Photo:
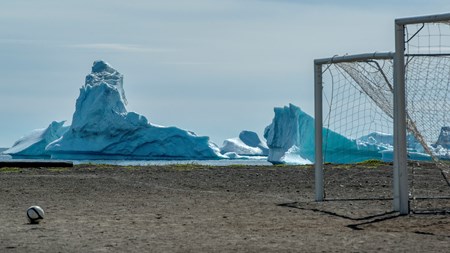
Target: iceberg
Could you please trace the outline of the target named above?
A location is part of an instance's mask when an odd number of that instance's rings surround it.
[[[446,126],[445,126],[443,127],[442,127],[437,141],[435,144],[435,146],[441,146],[441,147],[446,149],[450,149],[450,127]]]
[[[64,125],[65,121],[53,121],[47,128],[39,129],[35,130],[21,138],[14,143],[12,147],[4,151],[3,154],[11,155],[13,159],[28,158],[38,158],[47,159],[51,157],[51,154],[45,149],[47,145],[54,141],[58,139],[67,131],[69,127]]]
[[[369,134],[358,138],[358,141],[362,143],[372,144],[374,145],[387,146],[392,147],[393,145],[393,135],[379,132],[373,132]]]
[[[288,164],[298,164],[303,165],[312,164],[314,163],[307,159],[306,159],[301,156],[299,150],[300,152],[299,147],[298,147],[294,145],[289,149],[286,152],[283,156],[282,159],[283,163]]]
[[[240,155],[234,152],[229,152],[222,154],[227,158],[228,158],[232,160],[255,160],[253,161],[259,160],[263,160],[267,161],[267,156],[263,156],[249,155]]]
[[[394,139],[392,134],[388,134],[379,132],[373,132],[369,134],[361,137],[356,140],[361,145],[372,145],[378,147],[378,149],[386,151],[393,150],[394,143]],[[407,148],[408,152],[413,153],[421,153],[425,154],[426,152],[420,143],[414,136],[413,134],[407,134]],[[429,148],[432,149],[431,145],[428,145]]]
[[[266,138],[269,149],[268,161],[274,164],[285,163],[303,164],[314,162],[314,119],[309,115],[304,112],[298,107],[290,103],[289,105],[282,108],[274,108],[275,115],[271,124],[265,128],[264,137]],[[388,143],[381,145],[375,142],[374,136],[367,136],[361,140],[350,139],[327,128],[323,128],[322,130],[327,146],[324,150],[324,161],[334,163],[352,163],[364,161],[370,159],[382,159],[381,151],[388,149],[389,147]],[[379,141],[387,142],[385,137]]]
[[[268,161],[274,164],[282,163],[293,164],[308,164],[314,162],[314,119],[295,105],[289,104],[289,106],[274,109],[275,116],[272,122],[265,130],[264,137],[266,138],[269,149]],[[393,160],[393,135],[379,132],[373,132],[355,139],[351,139],[324,127],[322,130],[325,145],[323,153],[324,162],[337,163],[352,163],[364,161],[370,159],[375,159],[389,162]],[[442,127],[439,137],[436,143],[427,143],[427,148],[436,156],[440,159],[450,160],[450,127]],[[407,134],[407,155],[409,160],[430,161],[431,157],[413,134]]]
[[[94,61],[91,73],[86,76],[85,83],[80,90],[80,94],[76,102],[76,106],[71,125],[65,129],[58,132],[61,136],[57,135],[47,138],[39,137],[44,135],[42,130],[36,131],[18,142],[18,143],[7,152],[14,156],[21,155],[25,156],[39,154],[55,159],[83,160],[96,159],[134,159],[138,160],[165,159],[216,159],[227,158],[220,153],[220,149],[205,136],[198,136],[194,133],[175,127],[165,127],[152,124],[148,122],[147,118],[134,112],[128,112],[126,108],[127,101],[123,87],[123,75],[104,61]],[[46,141],[37,141],[44,138]]]
[[[243,130],[239,135],[239,137],[233,138],[228,139],[223,142],[223,146],[221,148],[221,153],[223,154],[230,153],[234,153],[238,155],[251,156],[267,156],[269,152],[269,149],[264,141],[261,140],[257,133],[250,131]],[[228,156],[231,158],[233,157]]]
[[[426,143],[428,149],[433,155],[439,159],[446,160],[450,160],[450,127],[444,125],[441,129],[438,139],[435,143]],[[432,161],[432,156],[428,154],[424,147],[420,143],[412,134],[407,136],[408,149],[407,158],[411,160],[426,161]],[[388,150],[383,152],[383,160],[388,161],[393,161],[393,150]]]

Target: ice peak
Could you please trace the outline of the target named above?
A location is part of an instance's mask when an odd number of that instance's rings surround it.
[[[92,73],[96,73],[105,72],[111,73],[118,72],[113,68],[106,62],[102,60],[96,60],[98,61],[94,61],[92,68]]]
[[[124,104],[128,104],[126,99],[125,94],[123,87],[123,75],[121,74],[109,64],[102,60],[96,60],[93,64],[91,73],[86,76],[85,87],[91,86],[95,86],[105,84],[119,91],[122,100]]]

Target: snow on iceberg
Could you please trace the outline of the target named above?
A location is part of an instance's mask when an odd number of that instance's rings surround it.
[[[282,108],[274,108],[275,116],[271,124],[266,127],[264,135],[270,150],[269,151],[268,161],[275,164],[280,163],[305,163],[314,162],[314,119],[295,105],[290,104]],[[325,162],[338,163],[351,163],[358,162],[370,159],[381,159],[382,156],[380,152],[388,148],[386,146],[359,140],[350,139],[331,130],[323,128],[323,135],[327,143],[327,147],[324,153]]]
[[[365,143],[370,144],[384,146],[389,146],[389,147],[393,146],[393,135],[379,132],[373,132],[369,134],[358,138],[358,141],[362,142],[360,143]]]
[[[125,107],[126,103],[125,93],[123,87],[123,75],[103,61],[95,61],[92,68],[92,72],[86,77],[85,85],[80,89],[80,94],[76,102],[76,109],[73,117],[72,124],[62,136],[50,143],[45,142],[40,145],[35,145],[31,151],[42,152],[54,159],[181,159],[214,159],[223,158],[218,147],[209,141],[209,137],[202,137],[190,132],[174,127],[164,127],[150,124],[145,117],[134,112],[127,112]],[[23,155],[34,154],[18,147],[29,146],[24,144],[11,148],[9,153],[13,155]],[[40,133],[36,132],[24,143],[31,143]]]
[[[23,137],[14,143],[12,147],[3,152],[4,154],[11,155],[13,159],[24,158],[50,158],[51,154],[45,149],[47,145],[54,141],[58,139],[67,131],[69,127],[64,125],[65,121],[53,121],[47,128],[39,129],[33,131],[29,134]]]
[[[230,153],[234,153],[238,155],[251,156],[267,156],[269,152],[269,149],[264,141],[261,140],[257,133],[251,131],[247,131],[243,130],[239,135],[239,137],[235,138],[228,139],[223,142],[223,146],[221,148],[221,153],[223,154]],[[229,157],[232,158],[234,157]]]
[[[311,164],[313,163],[309,160],[304,158],[300,155],[300,150],[297,146],[293,145],[290,149],[289,148],[283,156],[281,160],[284,162],[282,163],[291,164],[298,164],[302,165]]]

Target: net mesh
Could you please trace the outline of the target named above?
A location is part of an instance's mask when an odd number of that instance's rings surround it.
[[[410,186],[412,198],[411,207],[413,211],[434,210],[450,211],[450,201],[442,201],[442,199],[450,199],[450,186],[449,182],[450,170],[450,117],[450,23],[446,22],[415,24],[405,26],[405,73],[406,95],[406,110],[410,120],[414,123],[415,128],[408,128],[418,138],[422,138],[421,146],[412,151],[424,151],[429,157],[433,165],[422,166],[418,163],[412,163],[410,167],[412,177]],[[432,181],[433,177],[440,178],[438,187],[430,187],[429,183]],[[411,155],[414,159],[414,153],[410,152]],[[440,199],[438,202],[432,199]]]
[[[392,150],[393,140],[393,91],[393,60],[378,60],[369,58],[363,61],[335,63],[322,66],[323,71],[322,78],[323,83],[324,119],[324,140],[323,147],[324,161],[333,163],[346,164],[360,162],[371,159],[382,160],[383,154],[379,152],[385,150]],[[345,199],[360,198],[381,199],[390,197],[392,193],[389,186],[392,182],[387,178],[380,178],[368,176],[372,171],[363,172],[367,177],[361,176],[360,181],[350,180],[340,180],[332,177],[334,172],[325,166],[325,198],[332,199],[341,198]],[[340,195],[335,195],[334,187],[343,187],[350,189],[357,187],[358,195],[353,191],[348,191],[346,196]],[[345,137],[346,141],[336,141],[337,135]]]
[[[326,101],[324,123],[326,129],[325,134],[329,134],[324,139],[324,159],[326,162],[343,163],[360,162],[371,158],[363,155],[360,159],[352,158],[352,154],[348,154],[348,143],[342,143],[342,147],[330,146],[333,141],[329,133],[334,132],[347,138],[357,144],[374,143],[382,140],[376,138],[383,138],[383,144],[388,144],[392,145],[392,140],[385,136],[392,136],[393,117],[392,113],[393,109],[392,76],[393,64],[392,60],[373,60],[369,59],[365,61],[337,63],[326,66],[323,76],[324,101]],[[332,159],[330,151],[339,152],[340,160]],[[381,159],[381,155],[374,151],[372,159]],[[357,146],[357,150],[363,150],[364,147]]]

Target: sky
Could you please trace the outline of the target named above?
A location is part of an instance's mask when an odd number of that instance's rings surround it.
[[[255,131],[262,136],[265,127],[270,124],[274,115],[273,108],[293,103],[313,115],[313,59],[338,55],[390,51],[394,48],[394,18],[450,12],[450,2],[446,0],[411,1],[401,0],[356,1],[308,0],[170,0],[159,1],[131,0],[126,1],[112,0],[17,0],[0,2],[0,134],[0,147],[10,147],[17,140],[34,129],[45,128],[54,120],[66,120],[70,124],[80,89],[95,60],[104,59],[124,75],[124,87],[128,103],[127,109],[143,115],[152,123],[165,126],[176,126],[210,138],[220,146],[225,139],[235,137],[243,130]]]

